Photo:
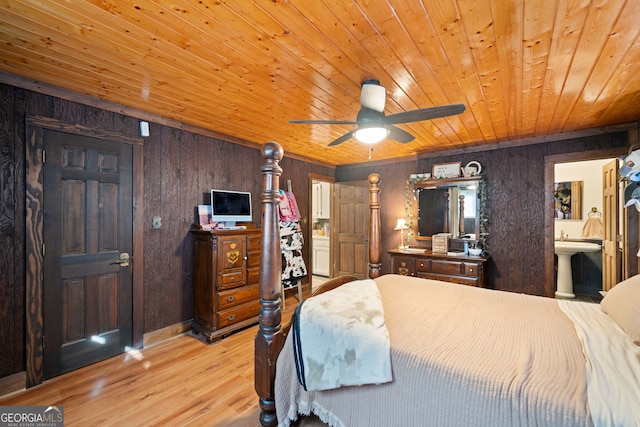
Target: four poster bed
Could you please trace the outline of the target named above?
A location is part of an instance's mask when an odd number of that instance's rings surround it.
[[[617,285],[599,305],[558,300],[394,275],[380,276],[381,243],[380,230],[379,175],[370,175],[370,281],[341,276],[328,282],[296,309],[293,328],[281,326],[280,297],[280,257],[277,215],[278,192],[282,149],[276,142],[264,145],[262,247],[260,278],[261,305],[259,330],[255,339],[255,386],[262,412],[260,418],[263,426],[288,425],[311,413],[330,426],[400,425],[404,426],[519,425],[589,426],[608,425],[640,425],[640,417],[640,280],[637,276]],[[319,343],[325,341],[333,344],[324,349]]]

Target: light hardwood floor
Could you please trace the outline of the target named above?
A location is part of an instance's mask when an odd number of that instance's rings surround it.
[[[65,426],[215,426],[252,427],[260,425],[258,399],[254,389],[254,341],[257,325],[233,334],[212,345],[207,345],[197,336],[187,333],[138,351],[133,351],[49,380],[38,386],[0,398],[0,405],[47,405],[64,407]],[[287,294],[286,309],[283,314],[283,322],[289,319],[297,304],[296,291]]]

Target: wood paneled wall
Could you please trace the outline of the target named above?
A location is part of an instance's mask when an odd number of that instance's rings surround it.
[[[259,223],[261,214],[260,194],[262,185],[260,169],[264,162],[259,149],[232,143],[150,122],[150,136],[144,140],[144,226],[142,231],[144,244],[144,333],[150,332],[191,319],[193,310],[192,267],[192,243],[189,230],[195,219],[195,206],[206,202],[210,188],[220,188],[250,191],[254,202],[254,222]],[[0,84],[0,316],[3,325],[0,329],[0,379],[25,369],[25,205],[25,116],[30,115],[49,117],[66,123],[115,132],[132,137],[138,137],[138,119],[104,110],[6,85]],[[281,182],[291,181],[302,216],[306,218],[309,211],[308,200],[309,174],[334,176],[334,168],[285,157],[282,163],[284,171]],[[162,217],[162,227],[156,231],[152,227],[152,216]],[[305,262],[310,263],[310,252],[303,251]],[[310,240],[304,223],[305,241]]]
[[[544,203],[545,175],[545,156],[569,153],[594,151],[616,147],[627,147],[628,137],[626,131],[579,138],[461,154],[425,158],[389,165],[364,165],[360,167],[338,167],[336,171],[336,181],[347,181],[365,179],[371,171],[381,174],[381,211],[383,235],[383,273],[389,273],[391,261],[387,251],[399,244],[398,232],[392,230],[398,218],[404,215],[404,185],[410,174],[430,172],[434,163],[462,162],[463,165],[474,159],[481,163],[486,180],[488,229],[489,235],[487,240],[492,260],[489,264],[487,275],[488,285],[496,289],[539,295],[544,295],[545,267],[545,207]]]

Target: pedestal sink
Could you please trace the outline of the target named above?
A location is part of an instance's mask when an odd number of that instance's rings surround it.
[[[575,298],[573,291],[573,287],[571,261],[571,256],[580,252],[597,252],[601,251],[601,246],[595,243],[576,241],[554,241],[554,250],[558,257],[557,284],[557,290],[554,295],[558,298]]]

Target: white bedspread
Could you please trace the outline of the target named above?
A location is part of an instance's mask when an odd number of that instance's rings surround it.
[[[298,378],[307,390],[327,390],[347,386],[384,383],[392,381],[389,334],[385,325],[383,306],[377,286],[373,280],[368,279],[348,283],[335,290],[307,299],[296,312],[293,328],[294,344],[296,355]]]
[[[587,391],[592,420],[595,427],[607,426],[632,427],[640,426],[640,346],[635,345],[617,323],[601,310],[599,305],[572,301],[559,300],[559,306],[574,323],[577,334],[583,345],[583,349],[586,359],[587,381]]]

